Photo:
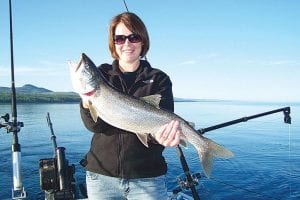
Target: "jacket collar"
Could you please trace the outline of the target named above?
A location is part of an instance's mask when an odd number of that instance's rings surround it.
[[[137,79],[136,81],[147,79],[147,78],[149,75],[149,70],[150,72],[152,68],[149,62],[145,60],[140,60],[140,64],[137,70]],[[118,60],[114,60],[112,64],[112,68],[113,70],[112,75],[116,75],[117,76],[122,77],[122,73],[120,69],[119,68],[119,62]]]

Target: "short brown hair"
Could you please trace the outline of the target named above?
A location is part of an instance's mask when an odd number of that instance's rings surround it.
[[[142,50],[140,56],[143,57],[145,56],[149,49],[150,44],[148,32],[145,25],[141,19],[135,14],[130,12],[124,12],[114,17],[111,21],[110,27],[109,30],[109,47],[111,54],[114,59],[118,59],[119,58],[116,52],[115,45],[113,39],[115,32],[116,26],[120,23],[124,23],[125,26],[132,32],[139,35],[141,38],[142,46]]]

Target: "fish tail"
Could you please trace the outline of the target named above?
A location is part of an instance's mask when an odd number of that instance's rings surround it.
[[[203,137],[207,146],[203,148],[197,148],[200,159],[205,175],[209,178],[212,170],[213,160],[214,157],[223,158],[230,158],[234,156],[234,154],[229,150],[222,146],[207,138]]]

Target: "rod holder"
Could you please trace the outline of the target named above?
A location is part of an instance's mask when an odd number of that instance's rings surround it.
[[[291,124],[290,109],[290,107],[288,107],[283,111],[284,115],[284,122],[288,124]]]

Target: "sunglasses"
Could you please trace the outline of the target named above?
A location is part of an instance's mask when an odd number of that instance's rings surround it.
[[[134,34],[127,35],[129,36],[121,35],[115,35],[113,38],[114,43],[120,45],[120,44],[124,44],[127,38],[131,43],[136,43],[141,42],[141,37],[139,35],[132,33]]]

